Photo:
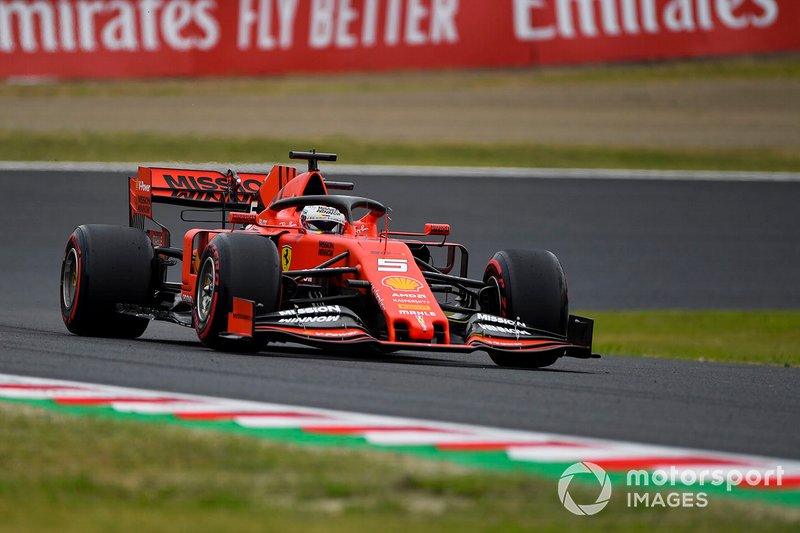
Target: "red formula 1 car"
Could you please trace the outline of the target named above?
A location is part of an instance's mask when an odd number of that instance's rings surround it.
[[[497,252],[487,265],[482,279],[467,278],[468,252],[462,245],[446,242],[451,228],[446,224],[426,224],[422,233],[394,232],[387,229],[386,208],[377,201],[359,197],[329,194],[329,190],[352,190],[353,184],[325,180],[319,171],[318,161],[336,161],[336,155],[311,152],[290,152],[290,158],[308,161],[308,171],[300,174],[294,167],[274,166],[269,175],[140,167],[136,178],[129,178],[129,227],[83,224],[69,237],[61,274],[61,311],[68,330],[78,335],[135,338],[142,334],[152,318],[195,328],[202,344],[223,351],[256,351],[270,342],[292,342],[324,348],[345,347],[373,348],[381,351],[414,350],[458,352],[485,350],[499,366],[527,368],[549,366],[562,356],[591,358],[592,320],[568,314],[566,281],[560,263],[552,253],[539,250],[509,250]],[[185,233],[179,246],[172,247],[170,232],[153,218],[153,203],[166,203],[199,209],[220,217],[221,229],[193,229]],[[181,281],[168,281],[168,270],[180,264]],[[184,209],[183,216],[198,209]]]

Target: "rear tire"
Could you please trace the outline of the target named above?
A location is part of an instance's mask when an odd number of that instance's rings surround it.
[[[193,316],[198,337],[205,346],[219,351],[248,352],[258,351],[263,345],[254,338],[246,339],[230,339],[219,336],[227,330],[228,314],[232,308],[233,297],[255,301],[258,313],[273,312],[279,310],[281,291],[281,275],[280,258],[275,244],[267,237],[237,233],[223,233],[212,239],[202,255],[196,285]]]
[[[560,335],[566,335],[568,320],[568,302],[566,278],[559,261],[553,253],[543,250],[504,250],[496,253],[487,265],[484,276],[484,282],[498,286],[498,297],[492,308],[488,312],[511,319],[518,318],[530,327]],[[556,362],[561,354],[539,357],[535,355],[523,356],[489,350],[490,357],[498,366],[517,368],[539,368],[549,366]]]
[[[152,294],[151,285],[154,255],[152,244],[144,232],[127,226],[99,225],[80,225],[70,236],[62,263],[60,293],[62,317],[68,330],[76,335],[119,338],[136,338],[143,334],[149,323],[149,319],[120,314],[115,311],[116,304],[127,304],[148,307]]]

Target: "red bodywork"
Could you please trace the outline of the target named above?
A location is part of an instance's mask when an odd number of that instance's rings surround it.
[[[234,297],[228,325],[229,333],[244,337],[270,333],[281,334],[288,340],[311,341],[315,344],[334,343],[377,343],[385,349],[416,348],[465,351],[488,348],[504,351],[542,352],[586,348],[563,339],[543,338],[492,338],[482,335],[472,335],[464,339],[464,344],[451,344],[450,323],[413,256],[408,243],[421,243],[424,236],[439,236],[444,240],[436,245],[457,247],[461,245],[444,242],[450,231],[448,224],[426,224],[424,233],[390,233],[380,228],[381,217],[370,211],[358,219],[347,223],[341,235],[308,233],[300,224],[300,208],[275,209],[271,206],[277,201],[309,195],[328,195],[328,186],[318,170],[299,174],[294,167],[275,166],[269,174],[231,173],[225,174],[213,171],[140,167],[136,178],[130,178],[130,225],[146,230],[156,248],[170,246],[170,233],[153,219],[152,203],[159,202],[187,205],[228,205],[232,210],[227,218],[232,226],[226,229],[192,229],[184,235],[181,248],[182,268],[180,296],[188,304],[194,301],[200,259],[206,246],[218,234],[235,231],[260,234],[273,239],[280,255],[283,271],[314,269],[327,260],[349,252],[335,267],[350,267],[356,270],[331,279],[331,283],[348,286],[348,280],[360,280],[359,290],[365,299],[373,298],[386,320],[386,338],[378,339],[362,329],[352,327],[317,329],[288,325],[257,325],[252,302]],[[397,329],[403,329],[403,339],[399,338]],[[154,223],[161,229],[146,229]]]

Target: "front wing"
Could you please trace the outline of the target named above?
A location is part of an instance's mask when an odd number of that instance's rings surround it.
[[[530,328],[522,323],[487,314],[476,314],[467,322],[463,343],[447,343],[391,342],[374,337],[356,314],[345,307],[336,305],[301,308],[260,315],[254,314],[255,306],[252,301],[234,298],[232,311],[229,315],[228,330],[224,335],[230,338],[260,337],[270,341],[291,342],[323,348],[347,346],[375,348],[385,352],[405,350],[467,353],[482,350],[505,353],[534,354],[545,356],[558,355],[580,358],[595,358],[600,356],[592,353],[593,320],[570,315],[567,335],[563,336]]]

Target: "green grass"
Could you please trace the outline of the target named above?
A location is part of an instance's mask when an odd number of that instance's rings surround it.
[[[411,143],[360,141],[344,138],[291,139],[184,136],[155,133],[45,133],[0,131],[0,160],[94,161],[167,161],[202,162],[212,161],[253,163],[285,162],[289,150],[315,147],[321,150],[335,150],[344,164],[440,165],[520,167],[717,170],[800,171],[800,152],[789,150],[741,149],[684,149],[542,145],[536,144],[480,144],[432,142]]]
[[[189,96],[222,94],[231,96],[287,94],[370,93],[380,92],[478,89],[511,86],[534,86],[542,84],[599,83],[660,83],[698,80],[731,79],[765,80],[776,79],[800,79],[800,55],[793,54],[784,56],[731,58],[639,64],[456,71],[443,72],[361,73],[338,75],[297,75],[254,78],[159,79],[149,80],[101,81],[64,81],[50,82],[43,80],[33,83],[0,83],[0,96],[46,97],[61,96]]]
[[[444,463],[366,451],[299,447],[214,432],[90,417],[74,417],[24,406],[0,403],[0,530],[7,531],[198,531],[484,531],[571,530],[577,528],[608,531],[706,531],[795,530],[800,516],[795,508],[712,499],[706,509],[630,510],[618,494],[604,511],[593,517],[575,517],[564,511],[557,499],[555,481],[520,475],[467,470]],[[586,486],[573,495],[581,501],[594,499],[596,488]]]
[[[760,364],[800,366],[800,311],[765,312],[749,311],[690,311],[600,312],[586,311],[586,315],[595,319],[595,331],[594,348],[596,352],[609,355],[625,355]]]

